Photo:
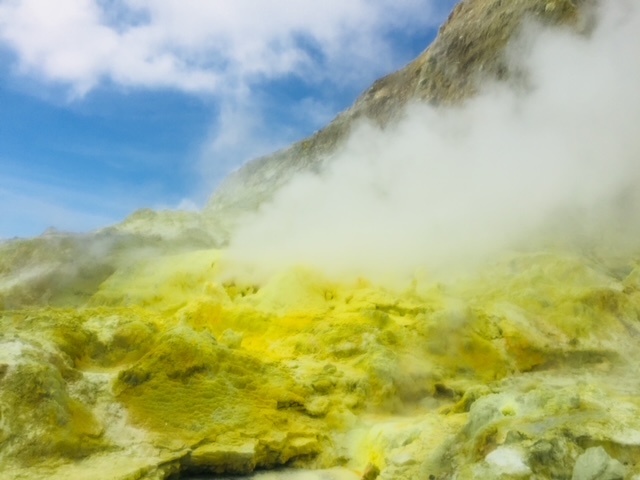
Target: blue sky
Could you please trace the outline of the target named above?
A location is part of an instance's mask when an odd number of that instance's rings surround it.
[[[280,148],[321,128],[377,78],[406,64],[427,46],[455,2],[428,0],[328,0],[324,2],[281,0],[62,0],[0,0],[0,238],[37,235],[50,226],[65,230],[86,231],[117,222],[139,208],[198,208],[224,176],[247,160]]]

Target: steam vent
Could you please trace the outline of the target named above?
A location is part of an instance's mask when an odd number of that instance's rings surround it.
[[[223,181],[202,212],[139,211],[120,224],[80,236],[51,230],[39,237],[0,242],[0,479],[127,480],[243,478],[305,480],[640,479],[640,198],[637,194],[640,127],[640,13],[632,0],[463,0],[451,13],[434,43],[405,68],[378,80],[326,128],[284,150],[246,164]]]

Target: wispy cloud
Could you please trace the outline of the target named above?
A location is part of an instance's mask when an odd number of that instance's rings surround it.
[[[70,87],[73,93],[81,96],[103,81],[137,87],[169,87],[191,92],[243,95],[252,83],[294,73],[312,81],[329,76],[337,80],[375,69],[394,55],[384,37],[391,28],[425,28],[433,22],[435,9],[433,0],[324,1],[240,0],[232,2],[220,0],[71,0],[7,0],[0,5],[0,39],[16,53],[21,74],[39,75],[43,80],[57,82]]]
[[[41,234],[48,226],[67,231],[82,231],[94,229],[114,222],[118,219],[113,215],[114,211],[127,211],[126,205],[113,205],[122,202],[104,196],[88,194],[77,189],[56,187],[46,183],[15,178],[4,175],[0,179],[0,203],[2,207],[2,214],[0,218],[0,239],[18,236],[31,236]]]

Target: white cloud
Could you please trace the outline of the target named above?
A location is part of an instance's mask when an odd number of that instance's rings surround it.
[[[232,2],[221,0],[7,0],[0,4],[0,40],[16,53],[21,73],[69,86],[76,95],[82,95],[104,81],[135,87],[168,87],[192,92],[242,95],[251,83],[297,73],[311,81],[330,77],[339,80],[386,67],[393,53],[385,39],[390,28],[419,28],[427,26],[436,19],[432,0],[358,0],[346,1],[236,0]]]
[[[205,180],[203,186],[205,190],[205,196],[209,195],[216,182],[235,168],[241,163],[261,156],[283,147],[286,141],[286,134],[277,131],[266,120],[261,106],[253,102],[222,102],[222,106],[218,120],[212,127],[209,138],[205,143],[201,156],[200,170]]]

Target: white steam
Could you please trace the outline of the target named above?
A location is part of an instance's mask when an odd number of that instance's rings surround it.
[[[297,264],[319,268],[331,275],[408,276],[419,270],[431,272],[458,264],[473,263],[537,234],[553,219],[567,227],[566,212],[582,212],[580,228],[591,233],[606,224],[600,221],[636,187],[640,160],[640,9],[631,1],[605,1],[596,28],[586,36],[563,30],[526,29],[526,35],[536,35],[513,45],[530,45],[529,51],[517,54],[530,79],[527,93],[489,84],[482,94],[458,108],[445,110],[422,105],[412,105],[401,122],[384,130],[361,123],[323,175],[300,175],[278,193],[274,200],[246,219],[231,240],[230,255],[238,263],[252,266],[260,275]],[[638,210],[626,212],[628,220]]]

